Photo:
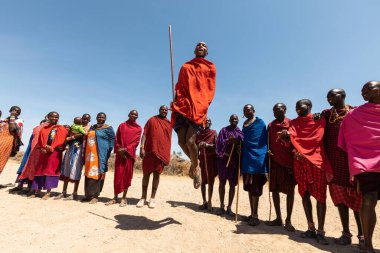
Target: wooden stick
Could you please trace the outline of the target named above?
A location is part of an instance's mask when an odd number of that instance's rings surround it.
[[[231,149],[228,160],[226,166],[228,169],[230,161],[235,147],[235,143],[233,143],[232,149]]]
[[[239,150],[238,157],[239,155],[238,166],[238,178],[237,193],[236,206],[235,219],[235,223],[237,223],[238,216],[238,212],[239,196],[240,180],[240,175],[241,159],[241,142],[240,140]]]
[[[268,138],[267,141],[268,141],[267,143],[268,153],[267,151],[268,157],[268,187],[269,201],[270,205],[269,214],[269,221],[271,221],[271,217],[272,205],[270,189],[270,178],[271,162],[271,158],[270,143],[269,145],[270,139],[269,130],[269,126],[268,124],[267,133]]]
[[[203,148],[204,161],[205,165],[206,174],[207,180],[208,182],[208,173],[207,162],[205,149],[207,148]]]
[[[170,50],[170,56],[171,68],[171,72],[172,88],[172,95],[173,103],[175,100],[175,94],[174,77],[174,66],[173,55],[172,38],[172,32],[171,25],[169,25],[169,34]]]

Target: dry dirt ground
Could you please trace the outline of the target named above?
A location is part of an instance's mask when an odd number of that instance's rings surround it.
[[[328,198],[326,230],[330,246],[322,246],[309,239],[301,239],[298,234],[307,228],[300,197],[296,194],[293,223],[297,231],[291,234],[280,227],[268,227],[262,223],[256,227],[251,227],[241,222],[237,224],[231,220],[198,210],[198,206],[201,202],[200,190],[193,190],[191,179],[185,177],[163,176],[158,192],[156,209],[150,209],[146,206],[140,209],[135,207],[141,192],[141,174],[136,174],[128,194],[128,205],[122,208],[117,205],[107,206],[103,204],[113,196],[113,173],[108,173],[100,202],[94,205],[77,201],[29,199],[19,195],[9,194],[7,189],[0,189],[0,238],[1,252],[143,252],[293,252],[339,252],[343,253],[358,252],[356,235],[357,231],[352,215],[350,219],[354,245],[345,247],[333,245],[333,237],[340,236],[341,226],[337,210]],[[0,184],[6,184],[14,181],[18,164],[10,160],[0,178]],[[260,220],[267,220],[269,211],[268,192],[266,188],[260,201],[259,216]],[[240,190],[240,214],[248,215],[249,205],[246,193]],[[374,235],[374,246],[380,249],[380,221]],[[217,194],[215,194],[214,207],[219,205]],[[83,183],[81,182],[79,194],[83,195]],[[379,219],[380,209],[378,204],[377,213]],[[61,183],[55,193],[61,189]],[[69,185],[69,192],[73,186]],[[281,201],[284,205],[284,196]]]

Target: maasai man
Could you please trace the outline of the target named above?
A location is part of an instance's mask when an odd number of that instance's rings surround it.
[[[327,177],[331,180],[332,174],[331,166],[325,154],[323,142],[323,138],[326,122],[324,118],[315,121],[311,112],[312,104],[310,100],[306,99],[301,99],[296,104],[296,111],[299,116],[295,119],[291,120],[289,130],[282,130],[282,138],[289,139],[295,150],[294,158],[293,162],[294,166],[294,172],[298,187],[299,194],[301,195],[306,218],[308,222],[308,230],[302,233],[300,237],[307,238],[316,238],[317,242],[325,245],[329,244],[325,237],[324,226],[326,211],[326,205]],[[313,196],[317,201],[318,230],[316,231],[313,219],[312,210],[312,205],[310,196]]]
[[[231,208],[235,193],[235,186],[237,185],[238,175],[239,152],[243,138],[243,134],[241,130],[237,126],[239,121],[237,114],[232,114],[229,119],[230,125],[221,129],[218,136],[216,144],[217,164],[219,179],[219,186],[220,208],[216,212],[217,215],[222,215],[226,214],[224,202],[226,181],[228,181],[230,186],[229,191],[229,196],[227,210],[227,215],[232,216],[236,215],[232,212]],[[228,160],[229,162],[227,167]]]
[[[170,161],[171,139],[172,128],[170,122],[166,117],[168,112],[168,107],[164,105],[159,108],[159,114],[150,118],[145,125],[140,147],[140,156],[142,159],[143,176],[142,183],[142,196],[136,207],[143,207],[146,202],[150,176],[153,172],[153,180],[151,197],[147,205],[151,208],[155,208],[155,198],[159,183],[160,175],[163,171],[164,166],[168,165]]]
[[[64,126],[57,124],[59,119],[59,114],[56,112],[50,112],[48,115],[49,124],[43,126],[40,130],[38,141],[38,148],[41,153],[37,162],[35,171],[34,178],[32,185],[32,189],[39,193],[40,193],[41,189],[46,189],[47,191],[42,199],[47,200],[50,196],[51,189],[56,188],[58,185],[62,158],[63,146],[65,142],[66,137],[68,133]],[[36,197],[35,193],[32,197]]]
[[[364,247],[362,248],[363,252],[375,252],[373,248],[372,239],[376,223],[376,216],[375,209],[377,202],[380,198],[380,81],[370,81],[365,84],[362,89],[362,96],[364,100],[368,102],[348,112],[341,125],[339,135],[338,146],[348,152],[348,159],[350,174],[350,178],[355,177],[358,182],[360,191],[363,195],[362,204],[360,211],[360,215],[365,243]]]
[[[282,219],[280,205],[280,192],[286,194],[286,202],[287,216],[285,220],[285,229],[291,232],[296,231],[291,222],[291,217],[293,209],[294,199],[294,191],[296,183],[293,168],[293,158],[292,147],[283,141],[280,137],[282,130],[288,130],[290,121],[285,115],[286,113],[286,105],[282,103],[276,103],[273,108],[273,112],[275,119],[268,126],[269,141],[268,146],[268,152],[270,161],[269,186],[272,193],[273,201],[276,214],[276,220],[266,222],[267,225],[272,226],[282,226]]]
[[[354,211],[354,215],[358,229],[359,244],[362,245],[364,241],[362,234],[359,212],[360,210],[362,198],[361,194],[356,191],[356,185],[350,182],[348,160],[347,153],[338,147],[338,139],[340,126],[347,113],[353,109],[351,106],[345,104],[346,92],[342,89],[331,89],[327,95],[327,101],[333,108],[324,110],[321,115],[326,119],[326,126],[324,134],[324,146],[326,151],[326,155],[330,162],[333,172],[333,178],[329,185],[330,195],[334,205],[338,207],[340,218],[343,227],[342,236],[339,238],[334,240],[335,243],[341,245],[347,245],[351,244],[351,239],[352,235],[349,228],[349,207]]]
[[[131,110],[128,116],[129,118],[128,120],[120,124],[117,130],[116,135],[114,148],[114,152],[116,153],[115,165],[114,182],[114,198],[105,204],[108,205],[112,205],[118,203],[118,194],[123,192],[122,198],[119,205],[121,207],[125,207],[127,203],[126,197],[128,189],[131,185],[133,174],[133,169],[136,157],[136,149],[140,141],[142,129],[141,126],[136,123],[138,116],[138,112],[135,110]]]
[[[17,192],[20,194],[31,194],[31,187],[34,177],[34,172],[38,158],[39,154],[41,154],[40,150],[37,147],[38,139],[40,130],[43,126],[48,124],[46,118],[40,122],[40,124],[33,129],[32,134],[29,140],[29,143],[27,149],[24,154],[22,161],[19,168],[17,172],[18,175],[16,181],[19,184],[15,188],[11,189],[10,188],[10,192]],[[27,182],[27,189],[23,190],[23,185]],[[18,192],[22,190],[22,192]],[[30,170],[33,169],[33,171]]]
[[[206,118],[208,109],[214,97],[216,84],[216,70],[213,63],[205,59],[208,53],[208,48],[205,42],[199,42],[195,48],[194,53],[196,57],[182,66],[178,77],[178,81],[175,88],[175,98],[173,103],[171,103],[173,129],[177,132],[179,145],[183,151],[191,159],[191,164],[189,172],[189,176],[193,179],[194,186],[197,190],[201,183],[201,178],[198,160],[198,149],[195,143],[197,134],[199,133]]]
[[[0,174],[1,174],[10,156],[15,156],[19,150],[19,147],[22,145],[21,138],[23,127],[23,120],[18,117],[21,113],[21,108],[17,106],[12,106],[9,111],[10,116],[3,120],[0,124]]]
[[[112,126],[105,124],[107,117],[105,113],[101,112],[96,116],[97,123],[92,126],[88,132],[85,143],[85,170],[84,174],[85,178],[85,197],[80,201],[85,202],[89,201],[89,204],[94,204],[98,202],[98,198],[102,190],[104,183],[106,173],[108,170],[108,161],[114,146],[115,137],[115,133]]]
[[[55,199],[59,199],[64,198],[68,200],[77,200],[77,195],[79,184],[81,177],[83,165],[84,164],[83,160],[84,156],[83,153],[85,142],[84,144],[83,140],[86,136],[81,133],[77,133],[71,135],[66,138],[66,143],[70,142],[68,143],[68,149],[65,154],[62,162],[60,180],[64,181],[62,193],[58,195]],[[91,116],[89,114],[85,114],[81,116],[82,121],[82,125],[86,133],[89,131],[90,127]],[[72,195],[67,196],[67,189],[69,182],[74,183],[74,187]],[[77,142],[79,145],[77,146]]]
[[[215,178],[218,174],[216,164],[216,156],[215,149],[216,145],[217,133],[215,130],[210,129],[212,122],[210,118],[206,118],[205,127],[197,136],[196,143],[198,145],[201,174],[202,181],[201,186],[201,191],[203,202],[203,204],[199,206],[199,210],[205,210],[212,211],[212,201],[213,189]],[[206,186],[208,183],[208,201],[206,198]]]
[[[258,211],[259,199],[263,191],[263,187],[267,180],[265,173],[267,173],[267,164],[266,160],[268,136],[267,135],[266,125],[263,120],[253,114],[256,112],[251,104],[246,104],[243,109],[244,115],[247,119],[243,125],[244,142],[242,148],[242,166],[241,171],[243,175],[244,186],[244,190],[248,192],[249,199],[251,210],[251,214],[248,219],[248,224],[252,226],[256,226],[260,224],[258,217]]]

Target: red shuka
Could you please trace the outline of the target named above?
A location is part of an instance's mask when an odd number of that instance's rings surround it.
[[[307,116],[303,117],[298,117],[290,121],[290,125],[289,130],[291,141],[296,150],[306,158],[318,168],[326,172],[330,180],[332,177],[332,169],[330,164],[325,154],[323,139],[326,122],[324,118],[318,120],[314,120],[312,114],[308,114]]]
[[[145,147],[144,147],[146,154],[153,153],[158,159],[162,161],[164,165],[168,165],[170,160],[171,140],[172,128],[169,120],[165,118],[161,118],[158,116],[154,116],[149,119],[144,127],[144,134],[146,139],[145,143]]]
[[[174,103],[171,103],[171,110],[181,114],[199,126],[206,120],[208,108],[212,101],[215,93],[216,85],[216,69],[213,63],[201,57],[197,57],[184,64],[179,72],[178,81],[175,88],[176,95],[176,99]],[[172,120],[172,124],[174,124],[175,120]],[[175,116],[172,113],[172,118]]]
[[[136,149],[140,141],[141,134],[142,130],[141,126],[134,122],[129,120],[120,124],[117,130],[115,140],[114,150],[116,154],[115,164],[114,185],[114,193],[118,194],[122,192],[127,189],[131,185],[131,181],[133,176],[133,169],[134,163],[136,156]],[[127,152],[127,158],[123,159],[118,153],[119,148],[124,148]]]
[[[42,127],[39,134],[38,141],[38,147],[42,148],[47,145],[50,133],[55,127],[56,133],[50,145],[50,149],[51,153],[45,154],[41,153],[38,161],[36,167],[35,176],[60,176],[60,168],[62,157],[62,151],[57,149],[63,146],[68,133],[65,127],[61,125],[48,124],[48,125]]]
[[[289,119],[285,117],[283,122],[279,122],[275,119],[270,123],[268,128],[269,132],[269,148],[273,155],[269,157],[272,159],[278,164],[284,167],[289,168],[293,168],[293,157],[292,148],[283,141],[280,137],[278,133],[282,131],[283,130],[287,130],[289,129],[290,121]]]

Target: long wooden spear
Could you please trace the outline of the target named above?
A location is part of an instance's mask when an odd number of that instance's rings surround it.
[[[268,124],[267,131],[267,144],[268,152],[267,150],[268,160],[268,186],[269,202],[270,206],[269,211],[269,221],[271,221],[272,201],[271,203],[270,182],[271,184],[270,180],[271,164],[271,157],[272,153],[270,149],[270,137],[269,126]]]
[[[175,95],[174,78],[174,70],[173,55],[172,38],[172,32],[171,25],[169,25],[169,34],[170,50],[170,56],[171,68],[171,72],[172,88],[172,95],[173,103],[175,100]]]
[[[237,193],[236,206],[235,219],[235,223],[237,223],[238,215],[239,196],[240,182],[240,175],[241,159],[241,148],[242,144],[240,140],[239,146],[238,149],[239,147],[238,157],[239,161],[238,159],[238,176]]]

